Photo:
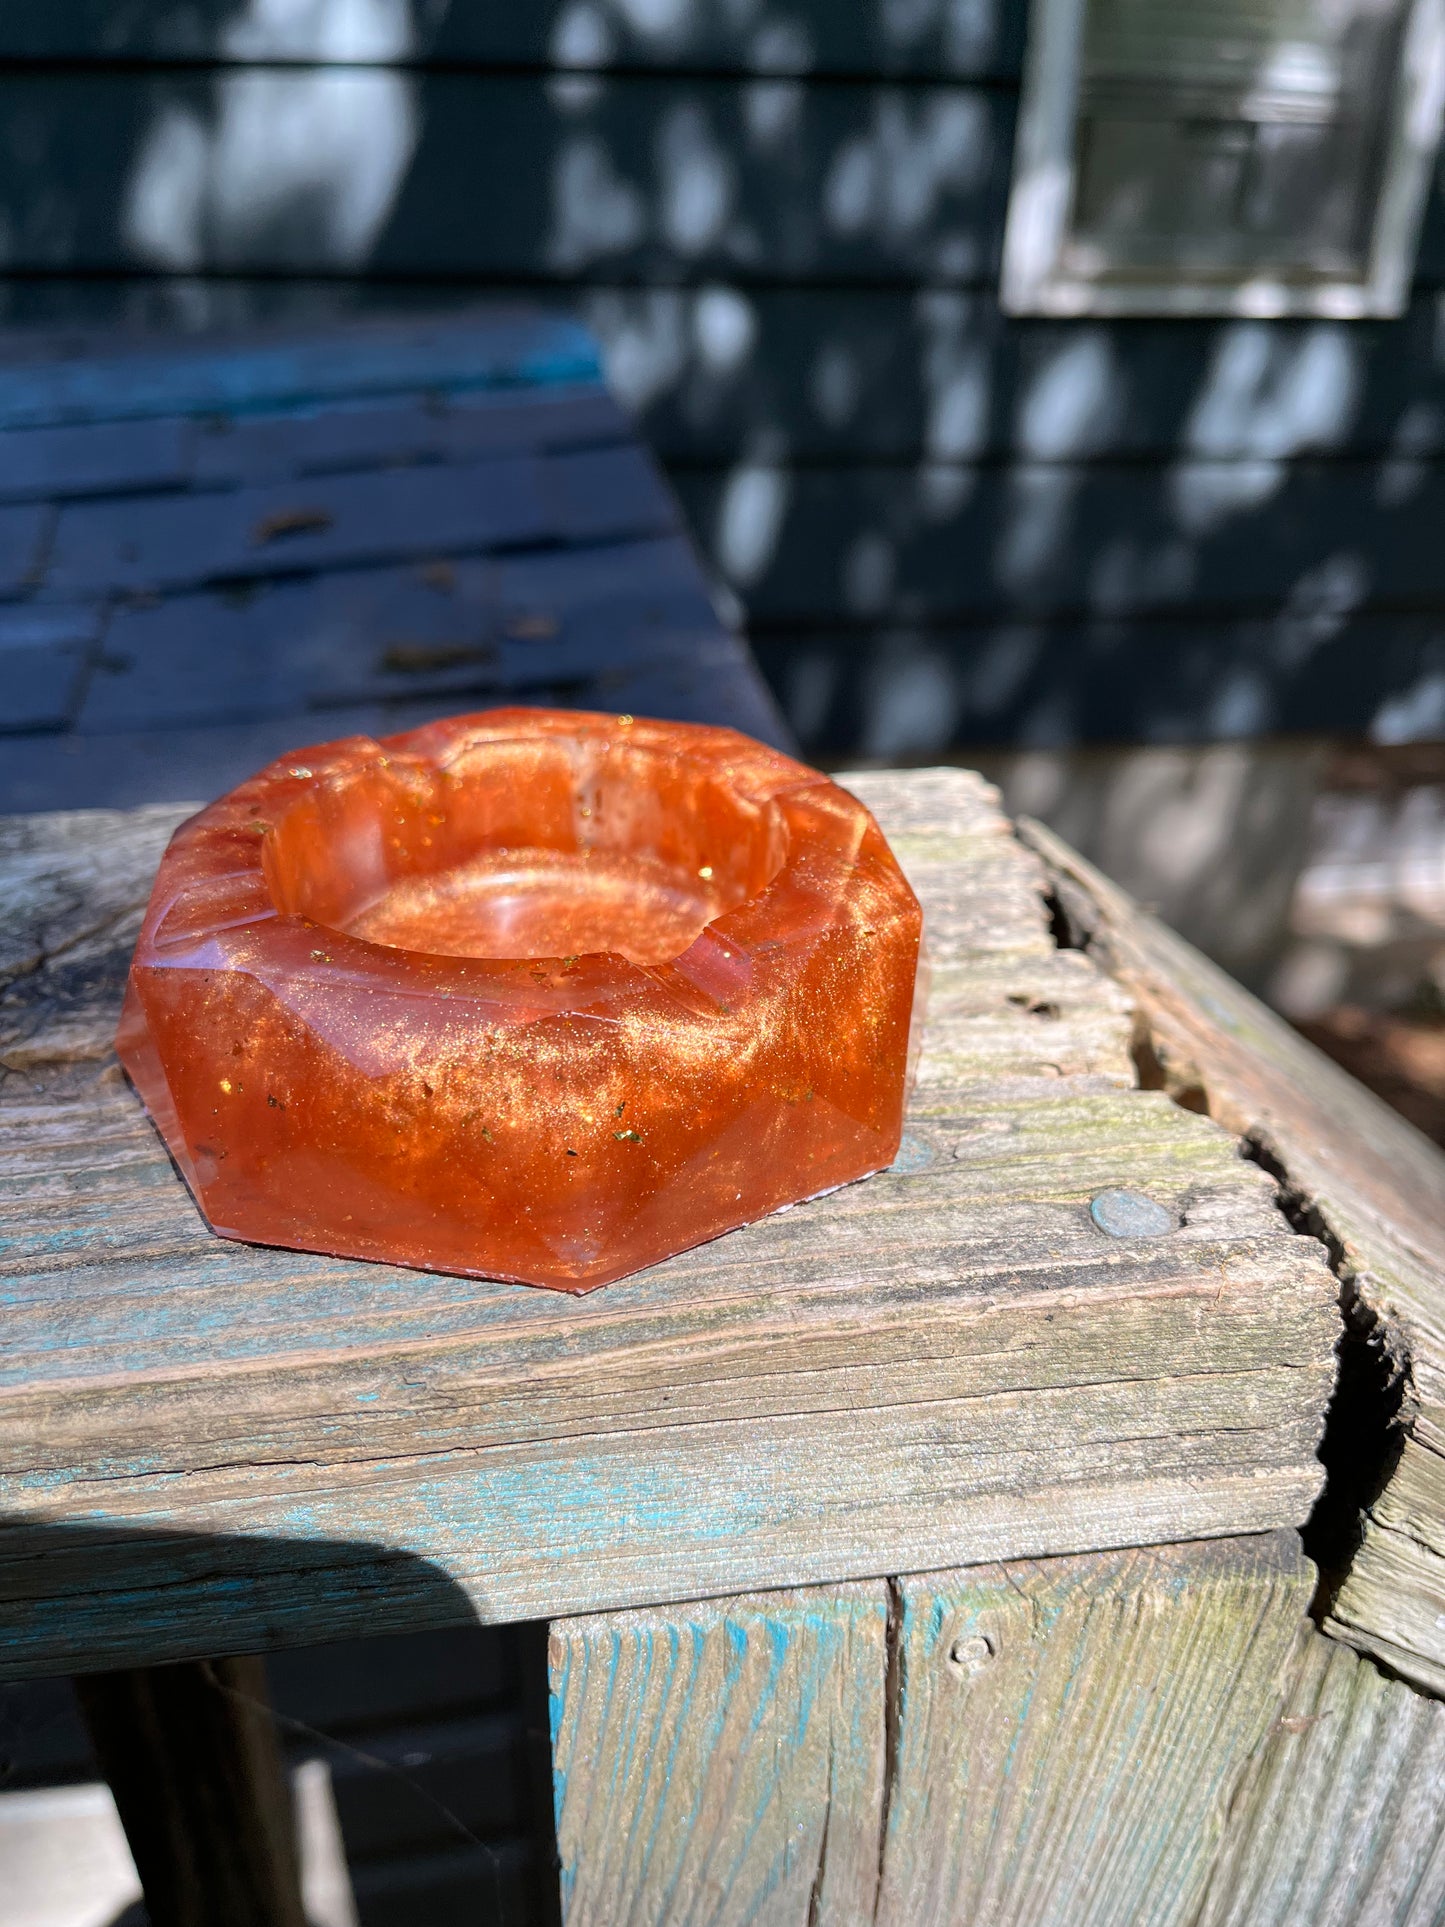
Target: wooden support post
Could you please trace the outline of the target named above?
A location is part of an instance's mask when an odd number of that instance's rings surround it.
[[[234,1657],[96,1674],[76,1679],[77,1694],[102,1768],[114,1795],[145,1895],[151,1927],[306,1927],[290,1797],[260,1659]]]
[[[860,1927],[951,1927],[966,1920],[996,1927],[1181,1927],[1195,1919],[1220,1850],[1233,1793],[1277,1724],[1315,1575],[1289,1533],[1142,1550],[994,1565],[897,1580],[592,1616],[553,1626],[554,1764],[566,1927]]]
[[[884,1779],[887,1589],[876,1582],[584,1617],[554,1624],[551,1645],[555,1782],[564,1918],[572,1927],[857,1927],[873,1917]]]
[[[1233,1787],[1283,1708],[1284,1680],[1315,1578],[1291,1533],[994,1566],[901,1580],[894,1762],[877,1927],[942,1927],[985,1920],[993,1927],[1182,1927],[1194,1920],[1219,1846]]]

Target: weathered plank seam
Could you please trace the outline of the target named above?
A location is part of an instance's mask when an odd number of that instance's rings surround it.
[[[1332,1217],[1331,1200],[1293,1170],[1290,1149],[1266,1116],[1240,1123],[1239,1152],[1272,1177],[1278,1209],[1296,1234],[1315,1240],[1338,1284],[1337,1305],[1341,1330],[1339,1356],[1351,1345],[1377,1364],[1373,1398],[1353,1396],[1338,1377],[1319,1453],[1327,1475],[1311,1523],[1338,1513],[1340,1504],[1329,1441],[1348,1432],[1353,1486],[1370,1495],[1354,1514],[1358,1524],[1416,1547],[1426,1572],[1439,1565],[1440,1551],[1399,1522],[1378,1517],[1375,1501],[1384,1494],[1403,1439],[1438,1460],[1443,1456],[1418,1425],[1420,1402],[1416,1371],[1416,1349],[1429,1344],[1430,1325],[1414,1335],[1370,1261],[1370,1253]],[[1111,912],[1092,871],[1044,827],[1022,818],[1014,834],[1041,863],[1050,883],[1056,936],[1092,957],[1123,984],[1138,970],[1115,956],[1109,933]],[[1360,1652],[1423,1698],[1445,1698],[1440,1668],[1421,1653],[1418,1671],[1398,1673],[1392,1661],[1414,1659],[1379,1630],[1334,1619],[1334,1606],[1367,1543],[1359,1532],[1333,1571],[1330,1546],[1310,1545],[1322,1570],[1310,1614],[1324,1637]],[[1210,1069],[1193,1055],[1182,1057],[1159,1032],[1145,997],[1136,996],[1134,1059],[1141,1087],[1159,1088],[1184,1109],[1218,1113],[1218,1094],[1210,1089]],[[1391,1224],[1392,1233],[1439,1289],[1435,1260],[1403,1227]]]

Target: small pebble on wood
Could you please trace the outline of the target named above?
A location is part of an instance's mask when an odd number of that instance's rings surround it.
[[[1090,1215],[1099,1229],[1114,1237],[1156,1237],[1166,1235],[1177,1228],[1176,1217],[1163,1206],[1139,1193],[1122,1190],[1108,1190],[1094,1197],[1090,1205]]]

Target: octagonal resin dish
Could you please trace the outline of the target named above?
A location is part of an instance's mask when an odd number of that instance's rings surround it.
[[[185,822],[164,855],[132,965],[118,1038],[119,1055],[215,1231],[242,1239],[582,1292],[891,1162],[900,1143],[921,910],[869,812],[829,779],[731,730],[572,712],[510,709],[457,718],[379,741],[360,736],[296,752]]]

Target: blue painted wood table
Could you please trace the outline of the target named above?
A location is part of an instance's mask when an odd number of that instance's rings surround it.
[[[494,308],[444,319],[362,321],[308,332],[175,342],[0,337],[0,812],[211,796],[302,741],[404,728],[437,715],[504,702],[557,703],[726,723],[780,743],[788,734],[741,638],[720,619],[669,492],[601,380],[592,337],[566,317]]]
[[[0,1278],[0,1663],[9,1677],[75,1672],[144,1877],[154,1923],[300,1923],[294,1852],[254,1654],[365,1631],[515,1621],[548,1627],[558,1881],[532,1898],[576,1927],[1146,1923],[1438,1920],[1445,1905],[1445,1575],[1439,1481],[1445,1317],[1445,1165],[1433,1150],[1040,830],[1008,824],[986,784],[959,770],[845,777],[880,819],[926,908],[933,983],[903,1150],[891,1171],[723,1238],[584,1299],[222,1242],[209,1234],[117,1068],[110,1045],[130,941],[178,805],[51,812],[0,820]],[[104,504],[55,514],[28,618],[105,603],[87,691],[154,672],[180,703],[201,607],[218,655],[272,597],[310,647],[255,674],[273,713],[198,729],[289,733],[305,664],[348,662],[336,613],[460,596],[487,627],[416,632],[434,702],[457,694],[440,641],[530,663],[584,635],[635,638],[641,561],[662,546],[681,599],[658,629],[728,650],[655,482],[568,355],[583,346],[562,330],[557,368],[611,426],[603,452],[530,453],[490,495],[498,547],[472,555],[431,456],[394,488],[407,510],[364,512],[377,600],[348,601],[348,476],[257,480],[294,431],[293,397],[220,435],[236,466],[184,539]],[[539,544],[571,583],[597,581],[537,519],[588,502],[596,557],[633,545],[609,588],[549,600]],[[515,420],[516,382],[409,416],[419,437]],[[577,479],[607,457],[607,507],[655,519],[620,533]],[[437,553],[376,562],[387,531],[423,527]],[[134,767],[98,743],[80,710],[81,765]],[[174,373],[156,367],[157,420],[176,419]],[[89,404],[56,376],[50,411]]]

